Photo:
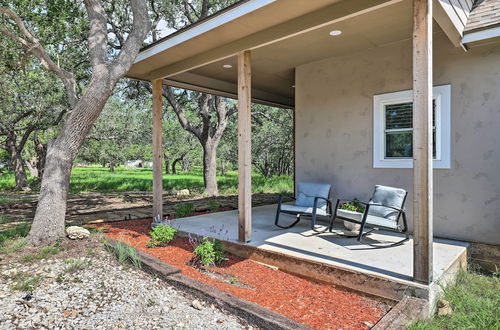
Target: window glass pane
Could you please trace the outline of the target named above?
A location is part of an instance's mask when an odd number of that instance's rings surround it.
[[[386,105],[385,109],[386,121],[386,129],[395,129],[412,128],[412,101],[407,103]]]
[[[386,132],[386,153],[385,158],[410,158],[413,156],[412,151],[412,131],[400,131],[396,132]],[[436,156],[435,129],[433,132],[433,158],[437,157]]]
[[[385,105],[385,117],[386,129],[397,129],[412,128],[412,116],[413,102],[409,102],[405,103]],[[435,111],[436,105],[435,100],[433,100],[433,126],[435,126]]]
[[[404,131],[402,132],[386,132],[386,158],[412,158],[412,131]]]

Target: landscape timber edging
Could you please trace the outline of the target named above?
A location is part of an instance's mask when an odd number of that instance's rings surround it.
[[[261,248],[243,243],[219,239],[223,244],[226,251],[239,257],[252,260],[276,267],[281,270],[299,276],[318,281],[343,287],[353,291],[378,297],[395,303],[401,300],[406,296],[414,296],[427,299],[429,298],[429,286],[419,283],[402,280],[396,280],[377,275],[364,273],[355,270],[311,260]],[[183,237],[199,235],[179,230],[178,235]]]
[[[414,297],[405,297],[395,305],[372,329],[374,330],[390,330],[407,329],[410,324],[415,320],[421,320],[429,317],[429,304],[427,300]]]
[[[254,303],[232,295],[216,288],[198,281],[190,277],[183,275],[179,268],[169,265],[157,258],[149,255],[137,249],[136,248],[143,270],[149,273],[154,274],[169,284],[198,298],[213,304],[240,317],[250,323],[263,328],[276,330],[299,329],[313,329],[309,327]],[[120,241],[112,240],[105,243],[107,245],[112,247]]]

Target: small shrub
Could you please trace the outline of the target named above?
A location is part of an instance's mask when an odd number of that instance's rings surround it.
[[[28,235],[30,229],[30,225],[28,223],[24,223],[22,224],[15,226],[17,227],[7,229],[0,232],[0,246],[3,246],[5,242],[12,238],[17,238],[24,237]]]
[[[79,270],[85,269],[91,265],[91,261],[89,260],[70,259],[66,259],[64,262],[66,265],[64,270],[68,273],[73,273]]]
[[[18,291],[31,291],[38,286],[43,279],[43,277],[39,275],[31,276],[28,273],[24,272],[19,272],[15,274],[10,278],[14,281],[14,284],[10,286],[10,289]]]
[[[26,244],[28,240],[24,237],[20,237],[22,238],[13,238],[9,239],[4,242],[3,246],[0,247],[0,254],[2,254],[9,255],[22,250]]]
[[[4,224],[10,222],[10,220],[7,216],[3,215],[0,215],[0,224]]]
[[[60,284],[64,282],[65,281],[65,277],[64,274],[61,273],[60,275],[59,273],[55,280],[56,282]]]
[[[53,255],[55,255],[64,250],[65,249],[59,245],[62,244],[58,241],[51,245],[40,249],[40,250],[36,256],[36,259],[45,259]]]
[[[184,203],[177,205],[175,208],[175,214],[176,218],[180,218],[188,216],[194,212],[194,204],[192,203]]]
[[[218,240],[213,240],[207,237],[204,237],[200,244],[195,248],[193,252],[199,259],[201,264],[206,267],[210,266],[214,266],[222,262],[225,258],[224,254],[224,250],[222,246],[222,242]]]
[[[105,244],[105,249],[116,257],[121,264],[129,263],[136,268],[139,269],[141,268],[141,264],[137,250],[131,246],[121,242],[116,242],[116,244]]]
[[[33,254],[30,254],[23,256],[21,260],[24,262],[31,262],[36,259],[39,260],[46,259],[49,257],[57,254],[64,250],[64,248],[59,244],[62,244],[58,241],[51,245],[40,249],[37,253]]]
[[[208,203],[208,209],[212,211],[215,211],[221,208],[221,205],[219,201],[215,200],[210,200]]]
[[[163,246],[167,245],[170,241],[172,241],[177,233],[177,229],[173,228],[172,226],[164,225],[158,225],[150,232],[151,240],[147,243],[147,247],[150,248],[158,246]]]

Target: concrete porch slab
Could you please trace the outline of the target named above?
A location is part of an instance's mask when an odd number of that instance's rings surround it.
[[[384,231],[377,231],[369,235],[360,243],[355,238],[342,236],[327,232],[318,234],[310,229],[310,221],[306,218],[294,227],[284,230],[274,226],[276,204],[252,208],[253,223],[252,239],[248,244],[237,243],[238,222],[236,210],[202,215],[174,220],[173,225],[183,232],[213,237],[225,241],[228,248],[232,253],[276,266],[286,271],[328,282],[394,300],[399,300],[406,295],[412,295],[433,301],[443,283],[453,280],[457,270],[467,265],[467,243],[441,239],[435,239],[433,248],[434,252],[434,281],[430,286],[412,282],[413,239],[402,245],[388,248],[375,248],[365,243],[389,243],[401,240],[402,235]],[[284,224],[292,222],[296,217],[282,213],[280,219]],[[335,227],[340,230],[344,227],[339,220]],[[326,226],[328,222],[319,222]]]

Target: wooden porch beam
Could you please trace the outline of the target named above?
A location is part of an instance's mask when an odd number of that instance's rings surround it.
[[[413,215],[414,237],[413,262],[413,279],[418,282],[427,283],[432,282],[433,268],[433,172],[433,153],[432,114],[433,110],[432,81],[432,0],[413,0],[413,133]]]
[[[251,212],[251,193],[252,189],[251,184],[251,52],[247,50],[238,53],[238,220],[239,224],[238,229],[238,238],[240,242],[247,243],[251,238],[252,223]]]
[[[162,79],[152,80],[153,110],[152,108],[153,128],[152,132],[153,138],[152,144],[153,150],[153,217],[156,218],[158,217],[163,218],[163,203],[162,196],[163,192],[162,173],[163,158],[162,133],[162,93],[163,83]]]

